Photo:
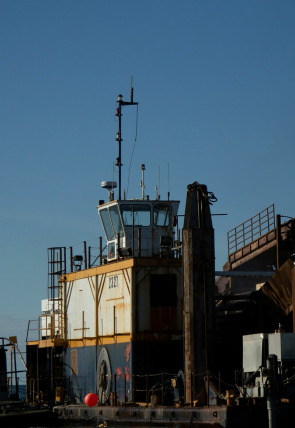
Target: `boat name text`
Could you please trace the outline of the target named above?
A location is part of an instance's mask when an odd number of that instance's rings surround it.
[[[116,276],[110,276],[109,279],[109,288],[114,288],[119,286],[118,275],[114,275]]]

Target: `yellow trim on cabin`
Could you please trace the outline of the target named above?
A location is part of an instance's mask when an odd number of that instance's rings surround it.
[[[37,346],[40,348],[46,348],[62,346],[64,347],[67,346],[67,341],[66,341],[62,339],[53,339],[55,340],[48,339],[44,339],[44,340],[37,341],[39,340],[27,342],[27,345],[30,346]]]
[[[87,278],[94,276],[123,270],[132,267],[182,267],[182,259],[147,258],[139,257],[137,258],[133,258],[112,262],[102,265],[95,267],[66,274],[62,276],[63,280],[68,282],[73,281],[78,279]]]
[[[128,333],[124,335],[110,336],[106,337],[102,337],[87,339],[72,339],[68,340],[68,347],[71,348],[93,346],[97,345],[100,346],[119,343],[130,343],[131,339],[131,337]]]
[[[66,274],[63,277],[67,282],[72,281],[79,279],[92,277],[98,275],[100,275],[121,270],[124,269],[134,266],[134,262],[133,264],[134,259],[130,259],[122,261],[108,264],[95,267],[92,268]]]
[[[181,331],[176,331],[169,333],[163,333],[145,332],[133,334],[125,334],[113,336],[99,337],[95,338],[73,339],[67,340],[67,341],[59,339],[50,340],[32,341],[27,343],[28,346],[37,346],[40,348],[47,348],[58,346],[64,346],[70,348],[94,346],[97,344],[99,346],[114,344],[119,343],[127,343],[141,341],[169,341],[180,340],[184,337]]]

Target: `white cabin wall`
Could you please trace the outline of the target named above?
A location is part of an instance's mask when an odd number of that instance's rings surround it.
[[[95,277],[88,278],[84,278],[73,281],[72,290],[70,294],[67,311],[68,339],[78,339],[90,337],[94,337],[95,333],[95,285]],[[68,283],[68,294],[70,291],[71,283]],[[82,324],[84,316],[84,326]]]
[[[116,271],[106,274],[102,292],[98,307],[99,335],[102,336],[111,336],[115,334],[130,334],[130,288],[131,290],[130,284],[131,270],[129,269]],[[114,307],[115,308],[116,328],[114,324]]]
[[[99,337],[112,337],[120,335],[127,335],[135,332],[142,333],[149,332],[157,334],[157,332],[182,331],[182,274],[181,267],[165,265],[167,266],[146,266],[128,267],[92,276],[88,278],[77,279],[67,283],[67,336],[69,340],[88,338],[95,338],[96,332],[96,321],[98,328],[97,332]],[[176,275],[176,304],[172,306],[168,303],[170,291],[164,287],[165,294],[160,290],[161,284],[159,282],[159,295],[162,300],[163,304],[151,305],[151,296],[150,275]],[[97,296],[98,308],[95,307],[95,296],[97,286]],[[131,308],[131,292],[133,301],[133,308]],[[84,325],[82,325],[83,313],[84,311]],[[155,287],[152,295],[155,296]],[[132,317],[133,330],[131,324]]]
[[[131,300],[130,296],[131,284],[131,268],[126,269],[100,275],[87,278],[78,279],[67,283],[66,287],[67,305],[66,311],[67,321],[67,336],[69,340],[95,337],[96,333],[96,314],[98,319],[98,336],[110,336],[130,333],[130,327],[131,313],[130,304]],[[95,304],[96,282],[97,280],[98,308],[96,312]],[[84,316],[84,325],[81,324]],[[113,321],[116,317],[116,322]]]

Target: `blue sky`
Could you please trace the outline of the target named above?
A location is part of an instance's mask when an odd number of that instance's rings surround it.
[[[294,148],[295,4],[293,0],[220,0],[152,1],[0,0],[0,137],[1,145],[0,172],[1,212],[0,281],[1,293],[0,336],[24,335],[28,319],[36,319],[40,311],[40,300],[47,297],[47,247],[72,245],[78,253],[83,239],[95,247],[102,233],[96,209],[98,200],[106,198],[105,191],[99,187],[102,180],[118,180],[113,168],[117,153],[115,112],[117,95],[122,92],[125,100],[129,99],[130,78],[133,74],[134,99],[139,102],[137,139],[130,169],[128,197],[140,197],[141,164],[146,163],[146,191],[153,199],[159,180],[162,199],[167,195],[169,164],[171,198],[181,200],[180,213],[184,211],[187,185],[196,180],[207,185],[219,199],[212,209],[212,213],[228,213],[226,217],[214,217],[216,241],[216,269],[221,269],[227,258],[226,232],[274,202],[278,214],[295,217],[295,202],[293,196],[294,170]],[[123,187],[127,187],[128,172],[135,136],[136,108],[125,108],[123,119]]]

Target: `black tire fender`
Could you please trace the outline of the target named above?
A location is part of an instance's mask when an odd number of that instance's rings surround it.
[[[112,378],[111,364],[108,352],[106,348],[102,347],[98,358],[97,365],[97,392],[98,398],[100,403],[106,403],[110,397]]]

